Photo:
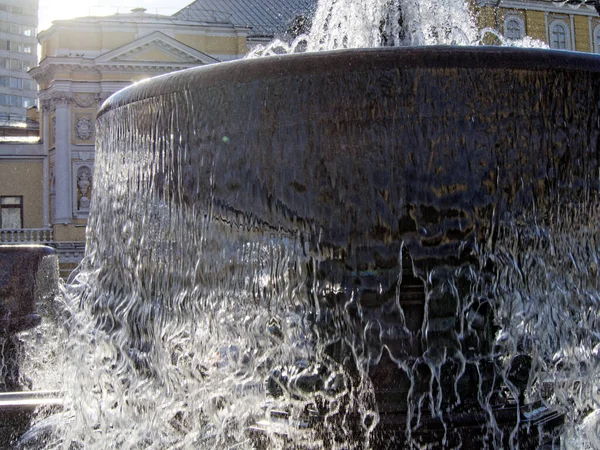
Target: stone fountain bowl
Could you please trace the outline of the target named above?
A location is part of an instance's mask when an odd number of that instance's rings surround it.
[[[495,408],[495,423],[507,429],[526,419],[520,397],[531,372],[527,362],[501,375],[494,359],[496,316],[488,295],[511,262],[491,258],[497,245],[519,255],[537,243],[525,242],[537,233],[571,231],[572,226],[595,234],[598,208],[600,137],[600,56],[551,50],[484,47],[424,47],[353,50],[252,59],[206,66],[158,77],[122,90],[106,101],[98,115],[95,193],[89,225],[88,253],[98,269],[99,289],[121,295],[123,288],[144,280],[135,304],[141,317],[179,313],[170,293],[157,302],[155,293],[168,289],[229,286],[221,278],[230,277],[229,256],[217,246],[235,245],[236,234],[225,232],[215,245],[205,221],[254,232],[274,241],[289,233],[317,254],[314,280],[307,268],[309,299],[339,315],[327,323],[327,314],[309,315],[335,359],[344,361],[344,332],[354,333],[348,340],[388,351],[367,361],[384,434],[405,433],[396,425],[407,423],[412,398],[430,391],[431,366],[413,368],[414,384],[396,361],[424,361],[443,369],[439,389],[449,418],[465,437],[488,422],[490,411],[481,409],[478,383],[484,385]],[[439,442],[446,437],[444,425],[434,418],[421,432]],[[98,302],[95,313],[111,326],[118,314]],[[510,402],[503,403],[501,377],[514,386]],[[132,347],[146,348],[136,340],[138,317],[130,319]],[[460,374],[461,352],[476,361]],[[468,332],[459,329],[461,315],[473,318]],[[403,316],[389,307],[398,292]],[[463,299],[473,299],[473,292],[482,293],[470,306],[463,308]],[[327,295],[328,284],[335,288],[335,297]],[[455,403],[454,391],[464,400]],[[490,283],[485,289],[472,283]],[[332,322],[349,322],[337,328]]]
[[[515,217],[529,210],[544,211],[561,198],[575,199],[598,189],[600,85],[600,56],[551,50],[486,47],[421,47],[349,50],[243,60],[195,68],[155,78],[120,91],[106,101],[99,114],[99,151],[118,154],[105,171],[116,171],[128,187],[138,192],[143,182],[163,199],[234,222],[292,230],[303,228],[320,232],[320,245],[345,246],[351,241],[404,241],[415,260],[456,253],[469,239],[480,240],[493,236],[496,224],[508,215]],[[106,202],[119,197],[111,186]]]
[[[0,336],[11,335],[34,327],[41,322],[41,318],[37,312],[36,303],[56,293],[58,277],[58,264],[55,250],[51,247],[39,245],[0,245]]]

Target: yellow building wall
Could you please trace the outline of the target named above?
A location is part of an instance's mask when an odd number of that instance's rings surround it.
[[[477,24],[479,29],[490,28],[494,28],[503,33],[503,28],[504,18],[511,13],[520,12],[525,22],[526,30],[526,35],[534,39],[547,43],[547,29],[546,16],[544,11],[527,10],[519,10],[504,8],[500,8],[496,11],[494,7],[482,7],[475,11]],[[588,16],[573,14],[573,18],[575,41],[573,49],[577,51],[586,52],[593,52],[593,48],[590,45],[590,37],[589,20]],[[483,43],[490,44],[498,44],[487,36]],[[569,16],[564,19],[570,25],[571,21]]]
[[[588,17],[575,15],[574,18],[574,25],[576,40],[576,45],[575,50],[585,52],[592,52],[593,50],[590,46],[590,42],[589,21]]]
[[[134,41],[136,37],[134,32],[120,32],[111,30],[107,30],[102,33],[102,38],[101,47],[105,49],[115,49],[122,46]]]
[[[56,52],[58,47],[58,38],[55,34],[43,41],[41,45],[41,50],[40,59],[43,59],[48,56],[56,56]]]
[[[475,11],[476,23],[479,29],[490,28],[496,28],[497,24],[497,13],[494,8],[490,7],[483,7]]]
[[[39,160],[18,161],[10,160],[0,160],[0,196],[23,196],[23,224],[24,228],[42,228],[46,225],[43,222],[43,161]]]
[[[176,61],[176,58],[156,48],[149,48],[148,50],[141,52],[134,57],[136,58],[131,58],[131,60],[138,61],[149,61],[168,62],[172,62]]]
[[[86,229],[84,220],[79,220],[72,224],[65,225],[59,224],[53,225],[54,241],[59,242],[76,242],[85,241],[85,231]]]
[[[545,13],[542,11],[535,11],[527,10],[525,12],[526,34],[532,38],[545,42],[547,41],[546,20]]]
[[[100,81],[101,77],[99,72],[90,72],[76,71],[78,72],[73,71],[70,78],[73,81],[79,81],[90,82]]]
[[[69,29],[62,29],[57,33],[58,37],[58,48],[71,48],[75,50],[102,50],[102,44],[101,35],[95,31],[85,32],[78,28],[73,30]]]
[[[175,39],[199,51],[206,53],[225,54],[236,55],[240,54],[240,49],[244,49],[242,53],[246,52],[246,41],[245,37],[223,37],[187,34],[175,34],[174,39]]]

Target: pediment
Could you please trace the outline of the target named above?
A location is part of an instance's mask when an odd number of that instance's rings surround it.
[[[154,32],[123,46],[99,56],[95,60],[99,63],[144,63],[148,62],[159,63],[177,63],[200,64],[206,64],[218,62],[214,57],[194,49],[168,36],[161,32]]]

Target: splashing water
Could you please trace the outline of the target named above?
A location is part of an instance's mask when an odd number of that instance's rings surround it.
[[[308,40],[307,51],[333,50],[343,48],[365,48],[387,46],[458,44],[467,45],[472,44],[476,41],[477,33],[466,4],[462,1],[450,0],[443,0],[435,2],[388,0],[369,1],[365,0],[328,0],[319,3]]]
[[[433,2],[425,2],[418,0],[321,0],[318,4],[310,32],[297,37],[290,42],[278,38],[266,45],[259,45],[250,51],[247,58],[296,53],[308,51],[324,51],[341,49],[360,48],[438,45],[481,45],[486,37],[491,36],[504,46],[511,46],[531,48],[547,48],[546,43],[527,37],[517,40],[507,39],[496,30],[488,28],[478,31],[467,2],[460,0],[440,0]]]
[[[594,445],[600,396],[599,236],[597,66],[588,72],[552,67],[530,69],[514,61],[534,61],[536,53],[518,54],[506,66],[493,65],[504,56],[482,52],[445,53],[438,48],[418,56],[426,65],[415,64],[410,48],[403,55],[382,51],[361,66],[362,53],[354,53],[351,65],[337,52],[324,72],[319,54],[293,59],[245,61],[237,72],[223,65],[140,84],[104,107],[98,122],[95,186],[84,262],[72,283],[64,286],[59,311],[66,324],[48,344],[63,359],[37,375],[63,389],[66,405],[64,412],[40,418],[22,444],[26,448],[199,448],[290,448],[309,449],[418,448],[440,445],[468,448],[536,448],[541,442],[575,446]],[[435,11],[415,3],[338,3],[320,3],[307,49],[334,49],[361,45],[471,43],[477,40],[469,19],[462,28],[452,25],[467,10],[461,2],[439,1]],[[342,32],[349,20],[366,33]],[[509,98],[496,90],[508,84],[515,95]]]
[[[442,0],[435,2],[424,2],[415,0],[322,0],[318,4],[309,34],[300,36],[289,44],[277,39],[265,47],[259,46],[250,53],[249,57],[281,53],[292,53],[300,51],[322,51],[349,48],[369,48],[385,46],[432,45],[472,45],[477,42],[478,34],[467,6],[464,1]]]

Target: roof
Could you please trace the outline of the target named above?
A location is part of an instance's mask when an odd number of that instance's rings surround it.
[[[249,37],[270,37],[285,34],[294,23],[296,18],[300,16],[312,18],[318,0],[197,0],[173,15],[177,19],[207,22],[221,22],[232,23],[237,26],[253,28]]]

